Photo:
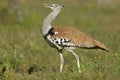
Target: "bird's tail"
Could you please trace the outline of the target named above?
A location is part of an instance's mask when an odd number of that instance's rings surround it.
[[[95,43],[98,48],[106,51],[109,52],[109,49],[104,45],[98,41],[95,40]]]

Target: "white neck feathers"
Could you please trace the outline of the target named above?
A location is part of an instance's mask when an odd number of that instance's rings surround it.
[[[42,27],[42,35],[45,36],[51,28],[51,23],[55,18],[61,10],[55,10],[53,11],[44,19]]]

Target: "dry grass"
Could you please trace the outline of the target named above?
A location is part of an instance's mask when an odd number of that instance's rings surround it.
[[[119,32],[120,34],[120,30],[119,26],[120,26],[119,20],[120,22],[120,14],[118,2],[116,5],[103,7],[96,5],[95,1],[94,0],[90,0],[87,2],[83,0],[78,0],[71,2],[70,0],[60,1],[60,3],[63,3],[65,7],[57,18],[52,25],[60,26],[61,25],[66,26],[66,25],[74,27],[90,35],[96,39],[100,41],[110,48],[111,52],[109,53],[99,50],[93,50],[77,49],[76,52],[80,57],[82,72],[81,74],[78,73],[76,65],[76,61],[74,60],[73,56],[65,51],[64,52],[65,62],[64,69],[63,73],[59,73],[59,56],[56,50],[48,46],[47,44],[42,37],[39,32],[42,22],[45,17],[51,11],[45,8],[44,8],[42,4],[44,3],[48,3],[59,2],[54,0],[55,1],[48,0],[40,1],[28,0],[26,4],[28,5],[19,5],[19,9],[22,13],[21,17],[23,18],[22,21],[17,18],[21,16],[18,16],[15,11],[14,13],[8,15],[6,14],[3,19],[0,18],[1,22],[0,27],[0,77],[1,80],[80,80],[78,79],[87,80],[119,80],[120,78],[119,76],[120,72],[120,45],[119,43],[120,39]],[[0,13],[2,12],[0,9]]]

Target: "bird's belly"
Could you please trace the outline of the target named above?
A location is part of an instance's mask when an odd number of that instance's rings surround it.
[[[45,39],[49,46],[56,48],[54,47],[56,47],[50,40],[46,39]]]

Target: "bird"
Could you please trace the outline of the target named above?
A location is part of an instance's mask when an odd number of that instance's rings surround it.
[[[109,51],[109,50],[105,45],[98,41],[94,39],[90,36],[89,36],[77,29],[72,27],[67,26],[65,27],[52,27],[51,24],[52,22],[61,11],[64,6],[58,3],[55,3],[51,4],[44,4],[44,6],[51,9],[52,11],[44,20],[42,24],[41,33],[46,42],[52,47],[56,49],[57,49],[58,52],[60,57],[60,72],[64,71],[63,70],[64,60],[63,53],[63,49],[64,49],[69,52],[72,53],[72,54],[75,58],[77,63],[78,72],[81,73],[81,68],[80,64],[79,55],[75,53],[74,49],[75,50],[78,46],[78,48],[89,49],[100,49],[105,51]]]

